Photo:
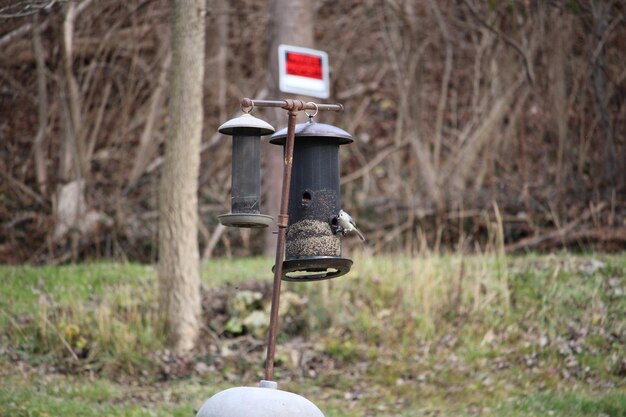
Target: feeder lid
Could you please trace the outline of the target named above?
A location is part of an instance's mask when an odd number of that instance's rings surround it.
[[[347,132],[335,126],[327,124],[309,121],[309,122],[296,125],[295,134],[296,138],[305,137],[315,137],[320,138],[336,139],[339,145],[347,144],[353,142],[352,136]],[[287,128],[284,128],[271,136],[270,143],[284,146],[287,135]]]
[[[243,115],[229,120],[223,124],[218,128],[218,132],[227,135],[234,135],[234,129],[239,128],[259,129],[259,135],[263,136],[271,134],[275,132],[275,129],[268,123],[245,112]]]
[[[310,401],[303,397],[293,393],[276,389],[276,384],[271,381],[261,381],[260,387],[236,387],[219,392],[205,402],[198,412],[196,417],[318,417],[324,417],[323,413]]]

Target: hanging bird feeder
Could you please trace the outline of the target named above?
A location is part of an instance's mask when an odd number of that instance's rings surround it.
[[[241,116],[230,120],[221,125],[218,130],[222,134],[233,136],[232,153],[231,213],[218,216],[219,221],[225,226],[248,228],[258,228],[267,227],[272,221],[272,216],[260,214],[261,179],[260,174],[260,137],[274,133],[275,129],[268,123],[246,112]]]
[[[309,115],[309,122],[296,125],[295,133],[292,174],[290,187],[288,211],[289,219],[286,242],[286,251],[282,279],[288,281],[313,281],[333,278],[349,273],[352,263],[350,259],[342,257],[341,240],[337,232],[337,216],[341,208],[339,156],[339,146],[353,142],[352,136],[344,130],[328,124],[316,123]],[[287,135],[287,129],[283,129],[272,136],[270,143],[284,146]]]
[[[310,401],[299,395],[278,389],[274,380],[274,362],[278,329],[280,290],[282,280],[305,281],[327,279],[346,274],[350,269],[353,261],[341,257],[341,243],[337,218],[341,205],[339,190],[339,146],[354,141],[348,133],[333,126],[314,123],[310,114],[308,123],[295,126],[298,111],[314,110],[343,111],[342,104],[327,104],[305,103],[300,100],[253,100],[245,98],[240,101],[243,108],[262,107],[279,107],[288,111],[288,127],[272,137],[271,143],[284,146],[283,177],[280,210],[277,219],[278,232],[265,372],[265,378],[258,387],[236,387],[219,392],[205,402],[198,412],[196,417],[324,417],[323,413]],[[228,226],[247,227],[264,227],[270,223],[272,217],[259,214],[260,186],[260,136],[275,132],[270,125],[247,114],[225,123],[218,129],[221,133],[233,136],[232,191],[232,213],[219,216],[221,223]]]

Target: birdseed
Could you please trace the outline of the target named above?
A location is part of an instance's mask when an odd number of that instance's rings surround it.
[[[339,236],[334,234],[328,222],[308,219],[300,221],[289,226],[287,235],[286,250],[287,259],[309,256],[341,256],[341,244]]]

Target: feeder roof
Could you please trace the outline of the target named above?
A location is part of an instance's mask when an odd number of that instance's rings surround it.
[[[219,132],[226,135],[234,135],[234,129],[238,128],[259,129],[258,135],[263,136],[274,133],[275,129],[271,125],[266,122],[247,113],[244,113],[243,115],[229,120],[223,124],[218,129]]]
[[[337,127],[328,124],[312,122],[296,124],[295,134],[296,138],[310,137],[334,139],[341,145],[353,142],[352,136],[347,132]],[[280,145],[284,145],[287,135],[287,128],[285,128],[272,135],[269,143]]]

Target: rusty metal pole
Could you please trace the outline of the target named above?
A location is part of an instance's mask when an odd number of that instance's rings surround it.
[[[344,107],[341,103],[333,104],[319,104],[311,102],[303,102],[300,100],[255,100],[248,98],[243,98],[240,103],[242,107],[246,108],[253,107],[279,107],[288,110],[296,110],[294,111],[309,110],[332,111],[338,112],[343,111]]]
[[[288,208],[295,137],[296,116],[300,110],[321,110],[342,111],[344,107],[340,104],[325,104],[305,103],[299,100],[281,100],[277,101],[263,100],[254,100],[244,97],[241,101],[242,107],[280,107],[288,111],[288,123],[284,157],[284,165],[280,209],[278,216],[278,232],[274,272],[274,276],[267,351],[265,369],[265,380],[273,381],[274,362],[278,329],[278,316],[283,269],[283,264],[288,221]]]
[[[294,144],[295,138],[295,130],[297,110],[289,110],[287,141],[284,154],[284,167],[280,209],[277,223],[279,228],[278,233],[275,263],[273,288],[267,351],[265,374],[265,379],[269,381],[273,380],[273,373],[275,352],[278,329],[278,315],[282,277],[284,252],[288,222],[288,207]]]

